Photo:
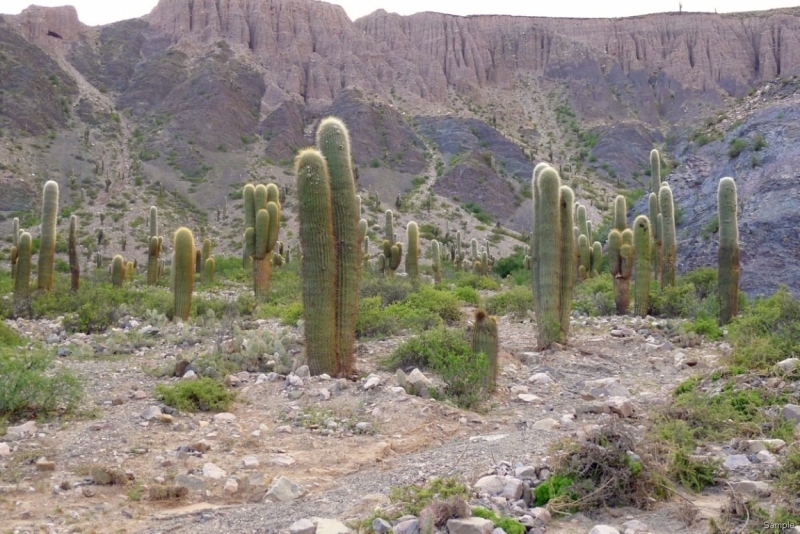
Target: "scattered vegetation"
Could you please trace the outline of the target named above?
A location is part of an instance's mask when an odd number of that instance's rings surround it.
[[[166,404],[184,412],[211,411],[227,411],[234,399],[234,395],[225,388],[220,382],[208,377],[203,377],[196,380],[182,380],[172,385],[158,384],[155,389],[156,396]]]

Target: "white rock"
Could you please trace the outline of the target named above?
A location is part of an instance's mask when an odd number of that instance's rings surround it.
[[[477,517],[468,517],[470,518],[453,519],[447,520],[447,531],[451,534],[492,534],[494,527],[493,521]]]
[[[732,482],[731,486],[735,492],[755,497],[764,498],[771,496],[771,487],[768,482],[743,480],[743,481]]]
[[[540,522],[544,525],[547,525],[551,520],[551,516],[550,512],[546,509],[541,507],[537,507],[530,510],[529,513],[535,520]]]
[[[796,358],[787,358],[777,363],[777,366],[784,372],[790,372],[799,366],[800,366],[800,359]]]
[[[10,436],[22,436],[28,434],[34,434],[39,430],[35,422],[36,421],[29,421],[21,425],[8,427],[6,432]]]
[[[535,373],[527,380],[531,383],[542,385],[552,383],[552,379],[545,373]]]
[[[776,465],[779,463],[775,457],[770,451],[766,450],[761,450],[763,451],[758,452],[756,456],[757,462],[768,465]]]
[[[750,461],[746,455],[740,455],[731,455],[726,458],[723,464],[724,467],[728,469],[735,469],[751,465]]]
[[[316,525],[316,534],[350,534],[351,532],[349,528],[341,522],[335,519],[319,518],[314,518],[313,521]]]
[[[595,525],[589,533],[590,534],[620,534],[616,528],[606,525]]]
[[[381,382],[380,376],[372,375],[365,382],[363,386],[363,390],[370,390],[378,386]]]
[[[640,521],[636,520],[631,520],[623,523],[624,530],[624,534],[646,534],[649,530],[648,526]]]
[[[757,453],[763,450],[773,450],[771,451],[779,452],[785,448],[786,444],[782,439],[765,439],[763,440],[747,440],[748,448],[749,452],[753,453]]]
[[[296,462],[294,458],[289,455],[278,455],[270,458],[269,463],[279,466],[283,467],[287,467],[292,465]]]
[[[218,413],[214,415],[213,419],[215,423],[228,423],[236,421],[236,417],[233,413],[223,412],[222,413]]]
[[[288,381],[290,386],[298,387],[302,387],[304,384],[304,382],[302,378],[294,374],[290,374],[288,377]]]
[[[255,385],[259,385],[267,381],[267,375],[262,373],[258,375],[255,382]]]
[[[265,501],[278,502],[283,502],[296,499],[302,496],[305,492],[304,488],[300,485],[282,476],[278,476],[268,490],[265,497]]]
[[[198,378],[197,374],[192,370],[188,370],[181,378],[181,380],[193,380]]]
[[[229,478],[225,483],[223,490],[226,493],[231,494],[235,494],[238,492],[239,486],[238,482],[234,478]]]
[[[289,534],[316,534],[316,525],[307,519],[304,518],[294,522],[289,528]]]
[[[521,385],[515,385],[511,386],[510,391],[513,394],[527,394],[529,390],[527,386]]]
[[[491,496],[500,496],[512,501],[520,500],[523,490],[523,482],[515,477],[493,475],[480,478],[475,484],[475,488]]]
[[[212,463],[207,463],[203,465],[203,474],[205,478],[217,479],[221,479],[227,477],[227,473],[222,469]]]
[[[251,469],[259,467],[259,461],[256,457],[252,456],[247,456],[242,459],[242,464],[243,468],[247,469]]]
[[[141,418],[147,420],[151,420],[160,418],[162,414],[161,410],[156,406],[150,406],[141,414]]]
[[[10,448],[8,444],[4,442],[0,442],[0,457],[10,456],[11,452]]]
[[[310,371],[308,366],[307,365],[303,365],[299,367],[295,371],[294,373],[299,377],[304,378],[310,377]]]
[[[557,420],[550,418],[546,418],[536,422],[532,427],[535,430],[543,430],[554,431],[560,429],[560,424]]]
[[[606,400],[606,405],[610,408],[612,412],[624,417],[631,417],[633,414],[633,406],[628,398],[620,396],[613,396]]]
[[[541,402],[542,400],[541,398],[535,395],[531,394],[522,393],[517,395],[518,399],[522,401],[523,402],[528,403]]]

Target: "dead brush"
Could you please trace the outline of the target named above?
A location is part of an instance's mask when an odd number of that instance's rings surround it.
[[[469,517],[471,513],[470,507],[466,501],[459,497],[453,497],[446,499],[437,499],[432,502],[421,511],[419,517],[419,523],[423,532],[432,531],[433,527],[443,527],[449,519]]]
[[[158,501],[179,500],[188,495],[188,490],[186,487],[182,487],[169,485],[156,485],[150,487],[148,490],[148,499],[151,501]]]
[[[650,509],[657,501],[667,498],[673,491],[667,481],[663,466],[654,461],[651,451],[644,445],[638,448],[638,454],[634,452],[637,448],[635,440],[621,424],[613,423],[600,429],[598,433],[586,442],[570,446],[557,456],[554,476],[564,480],[571,480],[571,484],[560,491],[554,492],[546,505],[551,512],[566,514],[577,509],[632,506],[642,509]]]

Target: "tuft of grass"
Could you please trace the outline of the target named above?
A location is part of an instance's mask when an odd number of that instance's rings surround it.
[[[160,384],[156,386],[155,391],[157,398],[166,404],[185,412],[210,411],[227,411],[235,397],[220,383],[208,377],[204,377],[196,380],[180,381],[172,385]]]

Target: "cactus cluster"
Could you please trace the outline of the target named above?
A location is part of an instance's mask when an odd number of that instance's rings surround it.
[[[726,325],[738,312],[738,286],[740,266],[739,236],[737,214],[737,191],[735,181],[728,176],[720,180],[718,187],[718,209],[719,231],[718,272],[719,324]]]
[[[351,161],[349,136],[345,124],[337,118],[328,117],[320,123],[316,136],[317,148],[301,151],[296,160],[296,172],[302,254],[302,268],[305,342],[307,362],[313,374],[327,373],[333,376],[350,376],[353,371],[354,358],[355,326],[359,297],[361,258],[361,243],[359,239],[360,216]],[[395,261],[399,265],[399,252]]]
[[[576,269],[575,265],[574,220],[574,194],[568,186],[563,186],[556,170],[545,163],[535,167],[532,181],[533,203],[533,228],[531,240],[532,276],[535,309],[538,328],[538,345],[540,349],[548,348],[555,342],[565,342],[569,329],[569,320]]]
[[[625,197],[619,195],[615,201],[614,228],[610,231],[608,239],[608,254],[609,270],[613,278],[615,298],[615,308],[618,315],[627,315],[630,301],[630,280],[632,275],[634,261],[633,232],[627,228],[627,210]]]
[[[602,247],[600,243],[596,241],[592,242],[592,233],[591,222],[587,220],[586,208],[578,203],[576,211],[577,225],[572,228],[573,237],[576,241],[577,247],[575,254],[578,261],[577,271],[578,279],[583,280],[599,274],[602,263]]]
[[[243,191],[245,214],[245,224],[243,261],[246,268],[252,265],[253,271],[254,293],[257,299],[264,300],[268,298],[273,260],[273,252],[278,242],[278,237],[281,221],[280,191],[273,182],[266,186],[262,184],[255,186],[247,184]],[[200,265],[202,270],[204,263],[201,256]]]

